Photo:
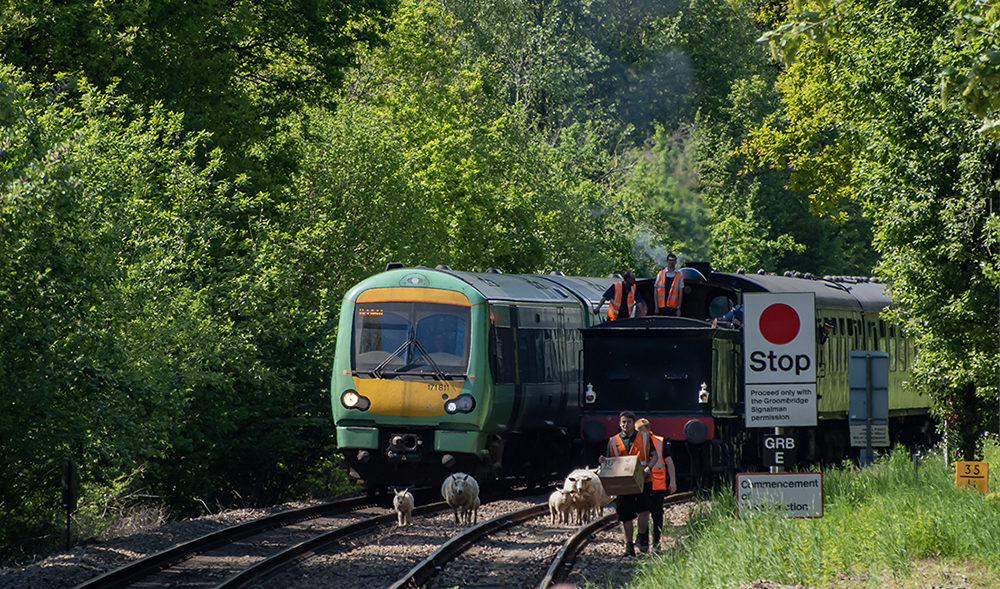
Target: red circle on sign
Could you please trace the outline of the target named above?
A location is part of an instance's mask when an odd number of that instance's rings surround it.
[[[760,333],[767,341],[775,345],[783,345],[789,343],[797,337],[800,327],[800,320],[797,312],[791,306],[781,303],[777,303],[769,306],[762,312],[759,321]]]

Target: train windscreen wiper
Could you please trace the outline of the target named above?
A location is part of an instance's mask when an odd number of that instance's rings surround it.
[[[416,338],[413,338],[413,342],[415,346],[421,353],[421,358],[425,360],[430,365],[434,372],[434,373],[438,380],[447,380],[448,376],[437,364],[426,351]]]
[[[409,346],[413,340],[412,338],[404,342],[391,354],[373,370],[370,372],[377,378],[382,378],[382,371]]]

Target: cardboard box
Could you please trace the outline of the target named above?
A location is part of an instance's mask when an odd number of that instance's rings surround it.
[[[607,457],[599,469],[598,475],[608,495],[625,495],[641,493],[643,489],[644,477],[642,466],[639,462],[637,456]]]

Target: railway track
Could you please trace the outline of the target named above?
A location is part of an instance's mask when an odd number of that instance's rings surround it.
[[[267,535],[279,529],[278,535],[294,537],[296,528],[310,527],[307,522],[320,521],[329,518],[336,518],[374,508],[386,500],[370,497],[356,497],[335,500],[319,505],[285,511],[211,533],[148,556],[79,584],[73,589],[118,589],[130,587],[157,586],[154,576],[179,577],[183,569],[190,569],[199,565],[198,559],[210,561],[220,551],[231,551],[234,545],[248,539],[250,544],[258,545],[268,541]],[[231,574],[231,571],[217,570],[215,576]],[[220,568],[210,566],[206,565],[207,569]],[[242,551],[240,546],[236,546],[236,551]],[[199,587],[205,584],[195,583]]]
[[[528,507],[497,517],[466,530],[443,545],[431,555],[391,585],[389,589],[455,587],[453,580],[438,583],[436,578],[447,566],[486,538],[498,535],[501,531],[517,526],[538,518],[546,519],[549,515],[547,503]],[[564,541],[555,556],[551,559],[537,583],[526,584],[523,580],[509,585],[502,579],[490,579],[490,572],[498,567],[492,559],[480,559],[482,570],[476,571],[477,565],[466,566],[462,587],[471,589],[479,587],[486,588],[511,586],[532,587],[547,589],[566,580],[578,555],[599,532],[617,531],[619,523],[616,514],[612,511],[577,529]],[[665,506],[694,500],[692,492],[672,495],[665,500]],[[535,563],[534,568],[538,568],[539,564]]]
[[[448,573],[458,569],[463,577],[490,579],[498,568],[497,561],[513,559],[519,574],[535,578],[511,585],[463,583],[466,587],[534,586],[544,589],[565,579],[578,554],[595,535],[617,527],[613,512],[581,528],[548,525],[548,504],[538,495],[516,500],[503,500],[484,504],[482,522],[467,528],[459,528],[444,502],[427,503],[414,510],[414,525],[397,529],[395,513],[367,498],[341,501],[255,520],[172,548],[78,585],[76,589],[171,587],[178,588],[219,589],[289,587],[418,587],[455,586]],[[691,501],[690,493],[669,497],[670,502]],[[418,503],[426,502],[433,493],[426,492]],[[526,557],[524,564],[515,558]],[[482,565],[483,573],[474,571]]]

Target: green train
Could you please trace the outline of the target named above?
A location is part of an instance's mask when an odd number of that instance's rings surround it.
[[[610,322],[592,312],[616,278],[460,272],[447,268],[393,266],[350,289],[343,299],[331,393],[338,446],[343,452],[352,476],[374,489],[392,485],[438,484],[451,471],[469,472],[481,481],[542,483],[548,476],[585,464],[596,465],[596,454],[609,436],[617,432],[617,414],[626,408],[651,420],[654,431],[671,438],[682,486],[692,487],[708,476],[734,468],[753,467],[758,455],[754,432],[743,427],[742,333],[727,324],[712,325],[742,299],[742,292],[816,292],[817,330],[829,321],[834,324],[818,353],[819,426],[802,433],[805,449],[799,458],[837,460],[851,454],[847,432],[847,357],[850,350],[877,349],[891,353],[890,415],[899,422],[889,430],[894,437],[925,438],[931,428],[927,400],[904,390],[913,354],[912,343],[877,316],[889,302],[880,283],[717,273],[704,266],[682,268],[686,280],[681,317],[641,316]],[[637,281],[642,299],[653,302],[653,280]]]

